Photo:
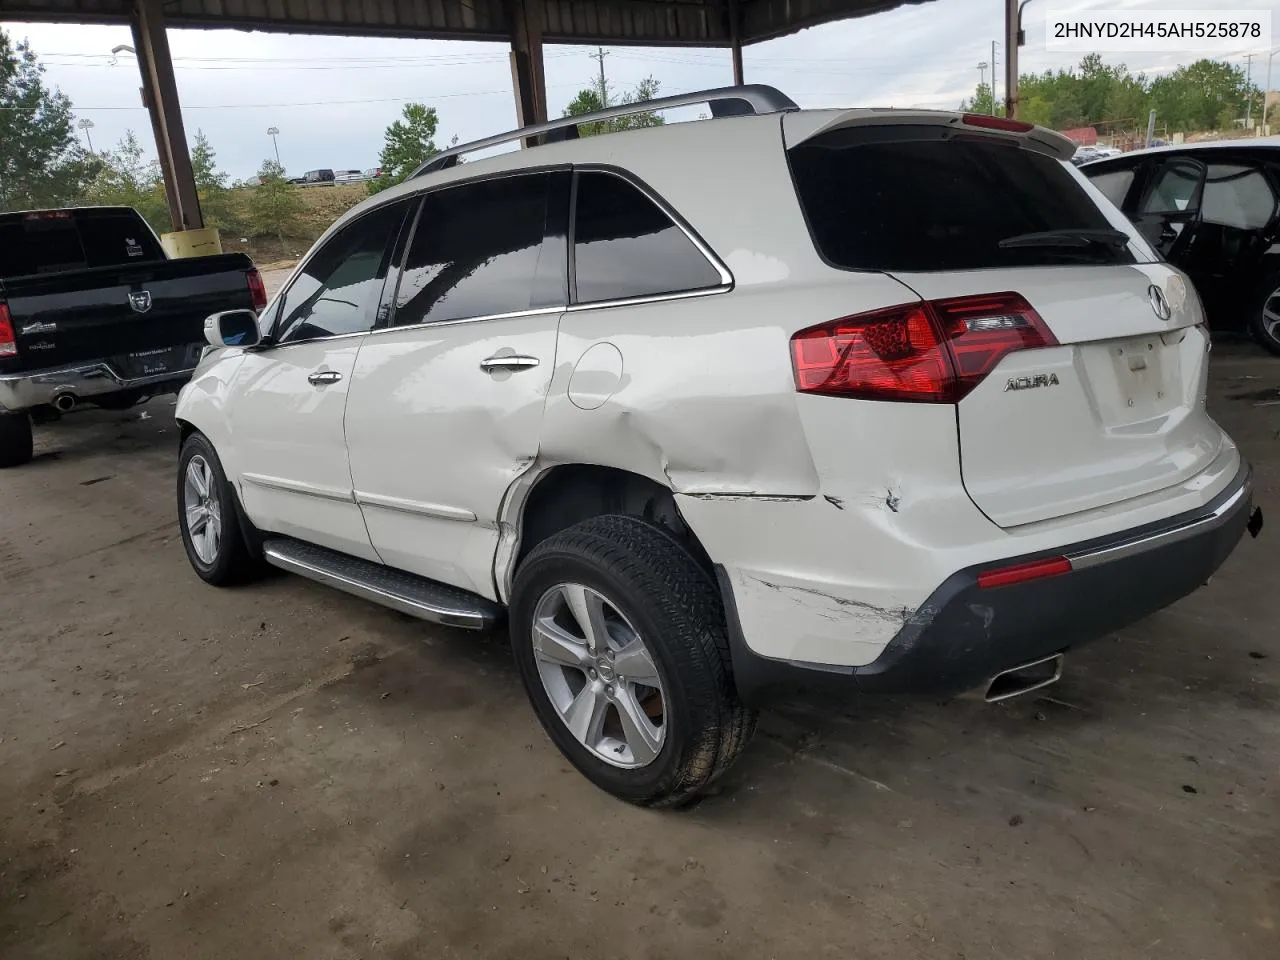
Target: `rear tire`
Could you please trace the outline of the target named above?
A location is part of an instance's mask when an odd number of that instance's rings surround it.
[[[1271,353],[1280,355],[1280,272],[1268,278],[1260,288],[1248,320],[1249,330],[1256,341]]]
[[[514,579],[510,621],[513,650],[526,691],[545,731],[574,766],[597,786],[623,800],[645,806],[670,807],[689,803],[710,786],[742,752],[754,731],[756,715],[739,701],[733,681],[724,614],[718,590],[687,548],[672,535],[635,516],[608,515],[586,520],[541,542],[527,556]],[[589,711],[589,718],[572,728]]]
[[[28,463],[33,458],[33,437],[31,420],[26,412],[0,414],[0,468],[14,467]]]
[[[191,566],[204,581],[216,586],[226,586],[254,579],[261,573],[262,564],[246,543],[240,518],[238,501],[211,443],[202,434],[193,433],[182,445],[177,476],[177,505],[182,539]]]

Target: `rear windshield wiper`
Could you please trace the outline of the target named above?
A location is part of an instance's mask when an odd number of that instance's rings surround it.
[[[1086,248],[1097,244],[1117,251],[1123,250],[1130,241],[1129,235],[1119,230],[1104,228],[1075,228],[1020,234],[1004,238],[997,243],[1001,249],[1041,247]]]

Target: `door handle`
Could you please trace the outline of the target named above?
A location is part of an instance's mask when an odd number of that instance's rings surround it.
[[[307,377],[308,382],[314,385],[322,385],[335,383],[342,380],[342,374],[336,371],[318,371],[311,374]]]
[[[480,362],[480,369],[486,372],[491,372],[497,370],[517,370],[526,369],[538,366],[540,362],[539,358],[523,355],[494,355]]]

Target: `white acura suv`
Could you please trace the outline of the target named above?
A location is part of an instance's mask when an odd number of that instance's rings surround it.
[[[476,630],[507,620],[516,662],[537,716],[558,748],[596,785],[635,804],[676,805],[695,797],[744,750],[762,702],[809,691],[851,698],[870,690],[1010,697],[1058,679],[1064,652],[1168,605],[1203,583],[1261,517],[1252,507],[1248,465],[1205,409],[1207,337],[1196,292],[1069,163],[1073,145],[1047,130],[983,115],[862,109],[802,111],[771,87],[739,87],[650,102],[645,110],[710,103],[712,119],[581,138],[576,124],[624,115],[631,106],[533,127],[444,151],[403,184],[362,203],[329,228],[260,317],[241,310],[208,318],[209,350],[176,408],[183,439],[176,487],[184,542],[192,567],[208,583],[226,585],[271,564],[429,621]],[[462,155],[524,141],[526,148],[459,164]]]

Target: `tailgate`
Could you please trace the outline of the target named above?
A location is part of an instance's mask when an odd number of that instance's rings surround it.
[[[850,111],[784,118],[792,176],[817,249],[833,268],[892,277],[920,298],[866,302],[857,316],[796,334],[798,387],[806,391],[871,399],[952,405],[958,432],[959,470],[970,498],[992,521],[1006,528],[1098,508],[1178,484],[1206,468],[1225,440],[1204,409],[1207,342],[1199,300],[1182,274],[1158,260],[1129,223],[1067,162],[1072,145],[1055,134],[999,118],[903,112]]]
[[[1009,353],[957,406],[963,481],[973,501],[997,524],[1008,527],[1104,506],[1177,484],[1205,469],[1218,453],[1224,438],[1204,407],[1208,344],[1198,301],[1180,274],[1162,263],[1125,266],[1027,269],[961,274],[898,275],[927,301],[998,290],[1015,290],[1026,298],[1058,340],[1059,345]],[[1160,297],[1168,305],[1169,317],[1158,304]],[[1152,287],[1161,291],[1153,306]]]
[[[251,262],[241,254],[163,261],[120,267],[108,267],[23,278],[5,283],[3,293],[9,306],[23,367],[42,368],[110,358],[121,376],[129,377],[155,374],[156,351],[203,341],[203,318],[216,311],[255,307],[247,280]]]

